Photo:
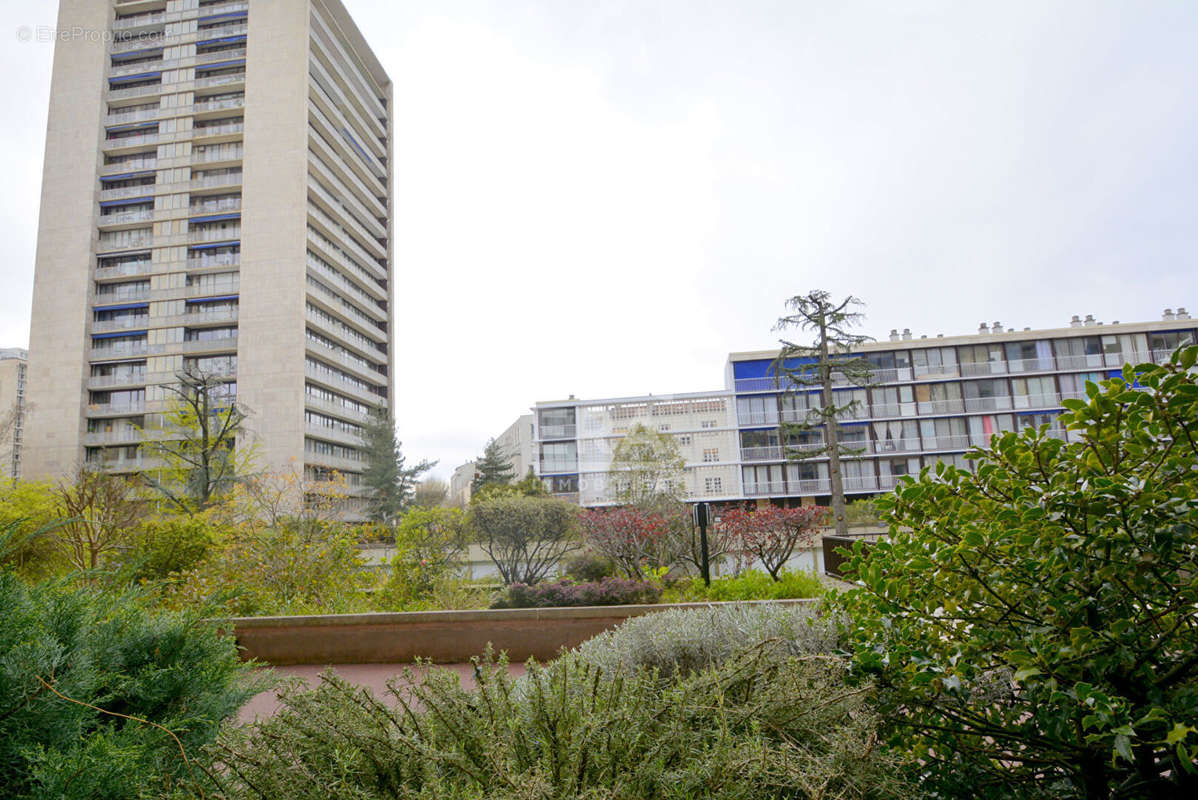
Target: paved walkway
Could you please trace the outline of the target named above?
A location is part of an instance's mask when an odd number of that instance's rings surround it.
[[[412,669],[417,676],[427,671],[428,667],[417,668],[410,664],[338,664],[334,665],[308,665],[276,667],[274,672],[280,677],[297,676],[310,686],[318,685],[320,674],[331,667],[342,678],[352,683],[367,688],[380,697],[386,696],[387,682],[393,677],[402,675],[405,668]],[[273,689],[256,695],[242,709],[238,717],[242,723],[250,722],[260,717],[270,717],[278,711],[280,704]],[[472,688],[475,684],[473,666],[469,664],[434,665],[431,669],[447,669],[456,672],[463,686]],[[508,673],[517,677],[525,673],[524,664],[510,664]]]

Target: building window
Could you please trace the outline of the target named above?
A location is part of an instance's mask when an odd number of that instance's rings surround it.
[[[704,479],[705,494],[717,494],[722,492],[722,477],[708,477]]]
[[[712,429],[717,427],[717,422],[714,420],[703,420],[700,424],[702,429]]]
[[[703,450],[703,462],[707,463],[718,462],[719,460],[719,452],[718,448],[709,448]]]
[[[671,426],[668,424],[659,424],[658,429],[659,432],[666,432],[670,431]]]
[[[678,444],[683,446],[690,445],[692,441],[692,436],[689,434],[681,434],[676,437]]]

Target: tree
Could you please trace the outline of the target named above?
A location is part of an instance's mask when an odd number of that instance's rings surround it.
[[[808,546],[814,542],[816,529],[826,518],[826,508],[816,507],[784,508],[771,505],[750,511],[734,508],[724,512],[720,525],[728,547],[744,561],[759,560],[774,581],[780,580],[780,572],[800,543]]]
[[[413,495],[412,503],[413,507],[435,508],[443,505],[448,498],[448,486],[444,481],[434,478],[427,478],[416,485]]]
[[[371,520],[390,526],[394,525],[400,516],[411,504],[416,485],[422,475],[434,467],[437,462],[422,461],[411,467],[407,466],[389,412],[381,408],[373,412],[369,421],[362,428],[367,457],[367,465],[363,473],[362,480],[368,491],[368,515]]]
[[[470,525],[482,548],[495,564],[505,584],[520,583],[533,584],[547,576],[576,545],[575,530],[578,508],[561,499],[529,497],[498,497],[473,505],[470,515]]]
[[[5,555],[0,558],[0,568],[10,568],[26,579],[47,578],[66,569],[67,564],[53,535],[53,529],[61,517],[57,486],[48,482],[17,481],[11,484],[0,481],[0,531],[8,531],[10,537]]]
[[[814,289],[806,295],[791,297],[786,304],[793,313],[779,318],[774,330],[798,329],[815,333],[813,345],[799,345],[782,338],[779,354],[773,366],[779,384],[791,392],[817,386],[821,396],[820,408],[809,410],[805,420],[795,423],[782,422],[782,434],[788,438],[795,433],[819,429],[823,432],[824,445],[818,449],[790,450],[787,456],[793,459],[807,459],[826,455],[829,459],[832,506],[837,534],[844,535],[847,531],[841,456],[860,452],[840,446],[839,418],[856,408],[856,401],[840,406],[835,405],[833,386],[839,376],[851,385],[864,386],[870,382],[871,366],[865,359],[850,355],[851,351],[872,338],[852,333],[848,329],[861,323],[865,315],[848,309],[864,304],[852,295],[837,303],[832,301],[829,292]]]
[[[1198,796],[1198,499],[1198,346],[1176,351],[1167,365],[1125,366],[1121,378],[1086,386],[1087,400],[1064,400],[1069,443],[1049,436],[1046,428],[992,437],[989,450],[969,453],[974,472],[940,464],[877,502],[890,525],[890,538],[851,560],[860,587],[839,600],[859,673],[877,680],[892,744],[909,749],[923,763],[924,778],[944,797],[1178,798]]]
[[[472,492],[477,492],[483,487],[495,484],[505,485],[511,482],[515,474],[509,458],[495,440],[491,439],[487,443],[482,456],[475,462],[475,476],[471,485]]]
[[[645,567],[668,567],[676,561],[676,538],[672,536],[670,520],[662,513],[634,506],[590,509],[581,512],[579,525],[583,544],[589,550],[609,560],[630,579],[642,580]]]
[[[195,366],[189,366],[177,374],[178,382],[166,387],[171,401],[161,423],[144,446],[145,452],[160,462],[155,468],[144,473],[146,482],[166,499],[175,509],[184,513],[195,513],[209,508],[250,472],[253,452],[245,441],[245,423],[250,413],[236,402],[235,390],[224,375],[207,372]]]
[[[463,557],[469,545],[469,535],[465,517],[459,509],[427,507],[416,507],[407,512],[397,526],[396,533],[397,554],[392,561],[392,573],[387,592],[403,600],[408,600],[431,593],[438,582],[461,566]]]
[[[71,564],[80,571],[95,570],[100,564],[102,557],[116,549],[146,512],[144,501],[137,496],[134,485],[126,479],[99,471],[80,469],[73,483],[59,484],[57,491],[63,521],[54,530],[54,535]]]
[[[259,523],[271,528],[290,526],[309,535],[318,535],[326,526],[341,518],[351,491],[346,475],[334,470],[314,472],[293,462],[287,469],[258,473],[243,480],[232,495],[233,501],[221,510],[231,517],[230,522]]]
[[[619,442],[614,449],[609,471],[609,481],[614,488],[613,499],[625,504],[645,504],[660,496],[677,497],[685,491],[683,477],[685,462],[677,442],[670,434],[650,430],[638,423]]]

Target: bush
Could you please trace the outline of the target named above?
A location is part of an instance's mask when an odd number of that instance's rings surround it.
[[[609,673],[579,655],[566,655],[545,668],[531,663],[528,674],[514,683],[503,664],[478,663],[478,691],[462,690],[454,673],[434,670],[411,688],[396,684],[387,700],[399,710],[330,674],[316,690],[285,692],[281,713],[253,728],[230,732],[223,745],[224,766],[212,772],[228,800],[286,797],[296,800],[371,800],[404,797],[548,800],[552,798],[631,798],[764,800],[778,798],[910,798],[918,795],[901,777],[903,764],[876,739],[877,718],[870,709],[868,691],[844,686],[844,662],[829,653],[790,658],[772,638],[743,641],[748,649],[728,656],[713,667],[667,678],[646,668]]]
[[[567,576],[576,581],[582,582],[597,581],[603,578],[613,576],[616,568],[614,563],[600,555],[589,551],[585,551],[568,559],[565,566]]]
[[[470,525],[480,545],[495,564],[505,584],[520,583],[534,584],[546,577],[575,546],[575,532],[578,508],[569,502],[554,498],[523,496],[500,496],[471,504]]]
[[[799,571],[785,571],[780,573],[777,580],[758,570],[748,570],[738,575],[713,579],[709,588],[700,578],[689,578],[671,585],[663,595],[663,602],[766,600],[813,598],[822,596],[827,588],[824,582],[814,573]]]
[[[657,603],[661,595],[661,587],[655,583],[614,578],[605,578],[597,582],[575,583],[569,580],[531,585],[519,583],[509,585],[492,604],[492,608],[514,608],[623,605]]]
[[[1198,797],[1198,482],[1198,346],[1177,351],[1167,365],[1124,366],[1122,378],[1086,387],[1087,400],[1064,400],[1068,443],[1037,429],[992,438],[989,451],[973,451],[974,473],[942,465],[903,485],[879,505],[891,524],[891,540],[875,543],[867,557],[859,551],[851,565],[862,587],[842,598],[859,673],[878,682],[891,741],[909,748],[941,796],[1099,798]]]
[[[149,614],[133,597],[67,590],[47,584],[25,585],[11,573],[0,573],[0,762],[0,782],[6,798],[130,798],[167,792],[192,777],[176,742],[161,729],[131,716],[173,731],[190,757],[198,756],[200,747],[214,738],[222,721],[232,716],[256,690],[233,642],[191,617]]]
[[[431,594],[436,586],[445,582],[461,565],[468,543],[465,521],[461,510],[450,508],[413,508],[404,515],[396,529],[395,538],[397,553],[392,560],[390,577],[383,591],[392,603],[406,604]]]
[[[124,568],[124,573],[134,580],[155,580],[194,568],[220,538],[216,530],[204,515],[170,515],[158,516],[143,520],[130,532],[117,560]]]
[[[349,613],[370,608],[364,590],[374,579],[366,572],[355,540],[346,533],[333,529],[315,536],[293,527],[257,529],[242,527],[218,547],[213,548],[205,559],[194,569],[178,575],[162,587],[163,600],[169,607],[199,609],[209,614],[250,615],[273,615],[319,613]]]
[[[714,606],[702,609],[664,609],[630,619],[617,628],[603,633],[580,645],[575,652],[580,660],[600,668],[608,675],[654,669],[663,678],[695,672],[724,663],[748,647],[769,641],[779,644],[771,652],[796,656],[834,653],[836,648],[835,625],[823,619],[814,608],[765,604],[747,606]]]

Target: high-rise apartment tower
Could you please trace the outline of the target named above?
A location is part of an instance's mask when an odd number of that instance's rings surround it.
[[[390,408],[393,392],[391,81],[338,0],[61,0],[54,60],[38,241],[29,368],[30,414],[23,447],[25,477],[63,476],[82,463],[125,473],[146,466],[139,441],[170,401],[169,387],[185,367],[223,375],[228,393],[247,409],[259,467],[270,469],[341,470],[353,481],[362,468],[361,426],[371,409]]]

